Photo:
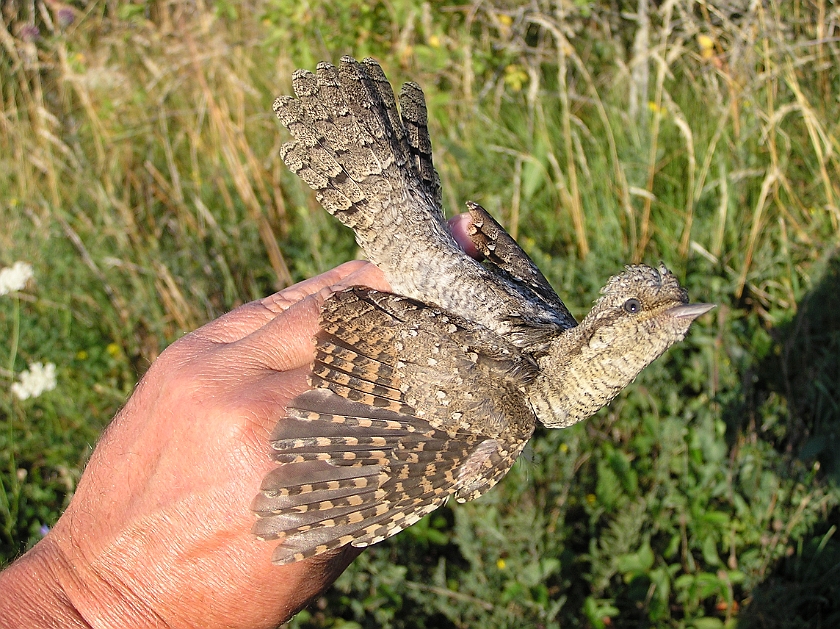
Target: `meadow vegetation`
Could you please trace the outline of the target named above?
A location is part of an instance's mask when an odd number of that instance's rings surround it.
[[[840,468],[840,100],[840,10],[826,0],[488,0],[457,4],[436,0],[181,1],[15,0],[2,3],[0,36],[0,267],[28,261],[35,274],[23,290],[0,296],[0,563],[8,562],[38,540],[66,506],[97,436],[157,354],[181,335],[228,310],[356,256],[352,235],[324,212],[278,157],[285,136],[270,110],[274,96],[291,93],[291,71],[348,54],[377,57],[394,83],[415,79],[427,93],[436,161],[449,214],[460,212],[469,198],[487,207],[517,236],[576,315],[583,315],[608,277],[632,261],[665,262],[683,281],[693,299],[719,306],[596,418],[566,431],[539,431],[527,453],[501,485],[477,502],[443,508],[400,535],[365,552],[325,596],[291,623],[296,627],[756,627],[840,626],[840,543],[837,538]],[[12,395],[11,383],[36,362],[56,364],[56,388],[25,401]]]

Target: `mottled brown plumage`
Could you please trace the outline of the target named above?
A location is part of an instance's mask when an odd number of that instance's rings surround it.
[[[470,202],[470,236],[486,262],[473,261],[457,245],[444,221],[439,178],[433,166],[424,96],[412,82],[402,88],[399,111],[390,85],[376,61],[344,58],[338,68],[321,62],[316,75],[299,69],[292,78],[297,98],[280,97],[273,109],[295,138],[280,149],[285,163],[315,190],[323,207],[353,229],[365,255],[382,269],[396,294],[356,287],[330,297],[322,310],[311,379],[313,389],[293,400],[271,438],[278,466],[265,480],[253,506],[259,517],[253,531],[262,538],[280,540],[273,561],[286,564],[345,545],[368,546],[399,532],[454,496],[459,502],[477,498],[505,476],[540,421],[548,427],[565,427],[581,421],[606,404],[646,366],[686,333],[692,320],[712,307],[706,304],[689,305],[687,295],[667,268],[634,265],[610,279],[589,315],[578,325],[537,267],[500,225],[482,207]]]

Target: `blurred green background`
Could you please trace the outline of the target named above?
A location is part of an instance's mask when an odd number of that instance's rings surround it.
[[[296,627],[832,627],[840,625],[840,547],[837,540],[840,464],[840,263],[837,253],[840,185],[840,11],[829,1],[484,0],[461,4],[414,0],[84,1],[3,1],[0,34],[0,268],[21,260],[34,265],[35,279],[22,291],[0,297],[0,564],[10,561],[38,540],[66,506],[97,437],[154,358],[177,337],[230,309],[358,255],[351,234],[319,208],[312,193],[281,164],[278,148],[287,137],[270,111],[275,95],[291,93],[291,72],[341,55],[376,56],[394,84],[415,79],[428,94],[435,157],[449,214],[460,212],[469,198],[486,206],[520,240],[576,315],[583,316],[607,278],[632,261],[664,262],[682,279],[693,299],[719,305],[597,417],[566,431],[538,431],[529,450],[501,485],[477,502],[441,509],[400,535],[365,552],[329,592],[291,623]],[[56,364],[56,389],[22,402],[9,388],[33,362]]]

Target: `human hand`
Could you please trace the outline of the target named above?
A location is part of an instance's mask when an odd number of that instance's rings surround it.
[[[269,435],[293,398],[306,389],[320,307],[329,294],[357,284],[388,291],[389,287],[380,271],[367,262],[353,261],[266,298],[242,306],[175,342],[157,359],[99,441],[69,506],[49,535],[0,575],[0,627],[55,627],[274,627],[292,616],[335,580],[361,550],[349,547],[286,566],[274,566],[270,560],[275,545],[258,540],[251,532],[254,517],[249,507],[265,475],[276,466],[269,455]],[[470,215],[459,215],[448,221],[455,239],[470,256],[479,255],[468,234]]]
[[[272,627],[286,620],[335,579],[361,550],[349,547],[324,558],[281,567],[270,564],[273,545],[257,539],[250,531],[255,519],[249,507],[264,476],[276,466],[269,456],[269,435],[291,399],[305,390],[320,306],[329,293],[359,283],[386,291],[390,287],[373,264],[355,261],[235,310],[178,340],[157,358],[123,409],[102,435],[69,506],[50,533],[31,552],[44,579],[59,586],[61,599],[75,610],[83,626]]]

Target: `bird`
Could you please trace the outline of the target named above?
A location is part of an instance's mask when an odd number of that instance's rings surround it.
[[[257,517],[252,530],[260,539],[277,541],[271,561],[282,566],[345,546],[365,547],[391,537],[452,499],[460,503],[478,498],[505,477],[540,423],[549,428],[567,428],[585,419],[607,404],[649,364],[686,335],[692,321],[715,306],[691,302],[675,276],[665,266],[631,265],[609,279],[590,312],[578,323],[532,260],[494,218],[477,203],[469,202],[469,236],[484,261],[469,257],[455,241],[444,218],[440,180],[433,163],[425,96],[417,83],[405,83],[397,97],[378,61],[344,56],[338,65],[320,62],[315,72],[296,70],[291,80],[295,96],[279,96],[272,109],[293,138],[279,150],[285,165],[314,190],[320,205],[352,230],[365,256],[380,268],[393,289],[390,293],[357,286],[332,294],[322,305],[308,390],[292,400],[271,435],[271,453],[278,465],[266,476],[251,506]]]

